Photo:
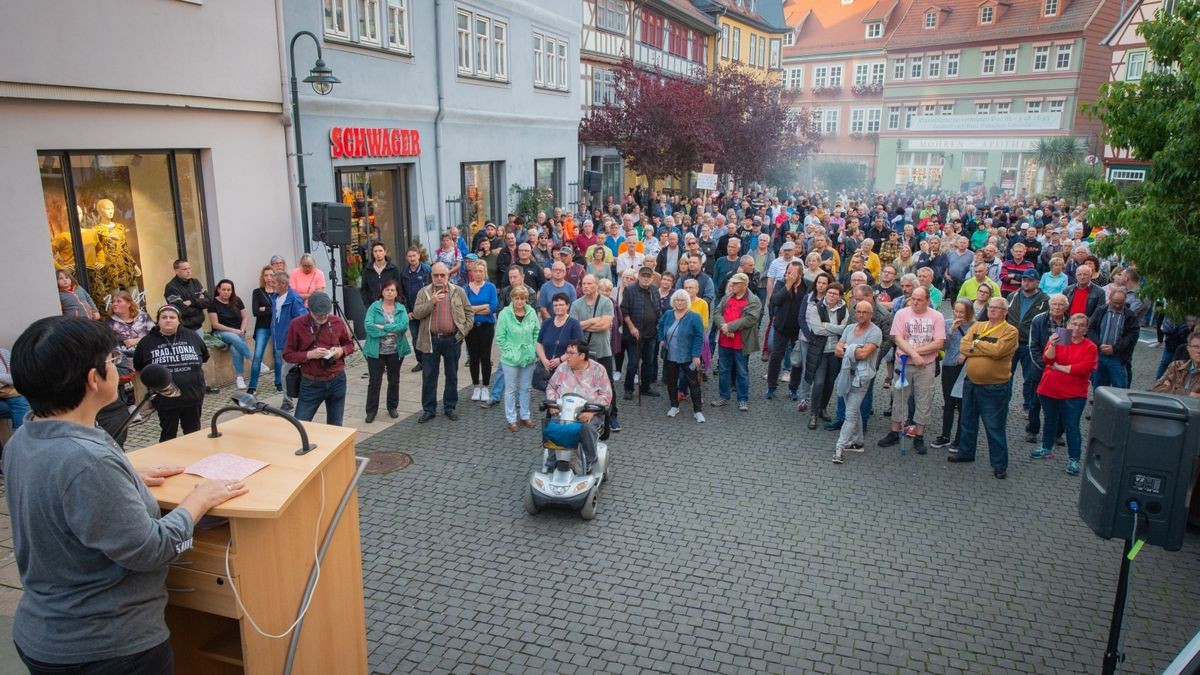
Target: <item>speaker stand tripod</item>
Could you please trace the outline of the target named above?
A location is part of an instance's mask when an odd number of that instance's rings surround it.
[[[1134,544],[1133,539],[1125,540],[1117,588],[1114,603],[1107,646],[1103,662],[1102,671],[1103,675],[1114,675],[1117,667],[1124,660],[1125,654],[1120,651],[1120,640],[1127,597],[1131,564],[1130,553]]]
[[[339,301],[337,291],[341,287],[337,273],[337,259],[336,252],[339,246],[326,243],[325,245],[328,257],[329,267],[329,286],[331,290],[330,295],[333,313],[337,317],[341,318],[361,354],[363,346],[356,334],[351,321],[347,318]]]

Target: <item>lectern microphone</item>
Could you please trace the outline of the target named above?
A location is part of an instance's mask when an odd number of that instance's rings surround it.
[[[178,388],[174,385],[170,371],[165,366],[153,363],[146,366],[139,374],[139,378],[148,391],[169,398],[174,398],[180,395]]]

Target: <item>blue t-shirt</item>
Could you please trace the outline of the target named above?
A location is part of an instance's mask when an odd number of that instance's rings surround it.
[[[568,299],[568,306],[576,300],[576,291],[573,285],[565,281],[561,287],[555,286],[552,281],[548,280],[539,288],[537,298],[536,309],[540,310],[545,309],[547,313],[553,315],[552,302],[553,296],[559,293],[567,294]]]
[[[473,314],[475,324],[496,323],[496,313],[499,307],[499,300],[497,290],[494,284],[489,281],[485,281],[481,287],[478,293],[474,292],[469,285],[464,286],[468,300],[470,306],[488,304],[491,308],[491,312],[487,314]]]
[[[560,327],[555,325],[554,318],[550,317],[542,322],[539,332],[538,341],[543,347],[546,357],[550,359],[562,356],[565,352],[568,342],[572,340],[583,340],[583,334],[580,322],[572,317],[568,317],[566,322]]]

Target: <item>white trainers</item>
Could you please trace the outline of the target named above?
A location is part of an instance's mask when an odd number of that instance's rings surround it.
[[[835,448],[835,451],[832,460],[833,463],[838,464],[843,464],[843,448]]]
[[[640,383],[640,376],[637,374],[635,374],[633,380],[634,384],[636,385]]]
[[[480,387],[480,396],[479,401],[485,403],[489,403],[492,399],[490,395],[490,390],[486,387]]]
[[[245,390],[247,387],[244,378],[241,376],[236,376],[236,388],[240,390]]]
[[[701,412],[695,412],[694,417],[697,423],[705,423],[705,418]]]
[[[621,381],[622,377],[621,371],[617,370],[616,369],[613,373],[613,382],[617,382]]]
[[[779,377],[779,381],[785,383],[790,383],[790,371],[783,371]]]
[[[471,401],[481,401],[481,391],[479,386],[475,386],[472,393],[471,397]]]
[[[261,364],[261,369],[260,373],[263,374],[270,374],[272,371],[271,367],[265,364]]]
[[[679,412],[679,408],[672,405],[667,412],[667,417],[672,418],[676,417]]]

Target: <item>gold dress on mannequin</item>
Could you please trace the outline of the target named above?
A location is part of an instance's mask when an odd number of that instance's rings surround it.
[[[100,305],[114,291],[122,289],[128,290],[136,295],[138,291],[137,284],[142,272],[133,256],[130,247],[125,226],[114,221],[115,207],[111,200],[101,199],[95,204],[99,220],[92,230],[96,235],[106,263],[94,272],[89,273],[92,295]]]

